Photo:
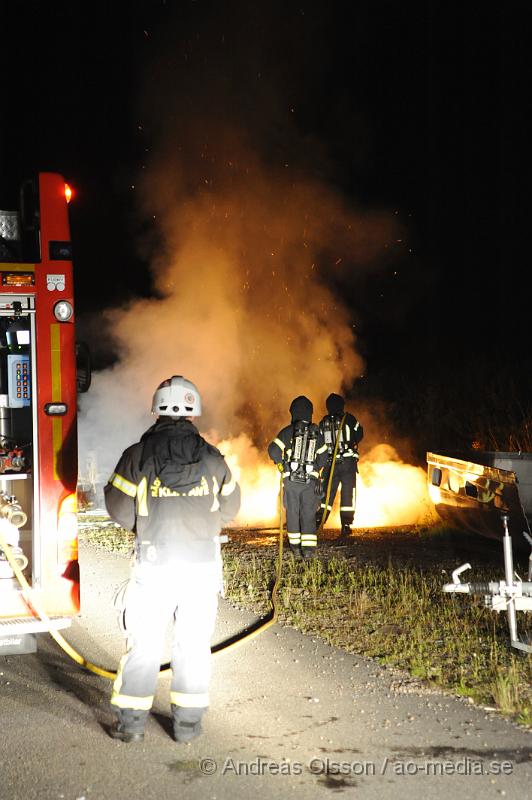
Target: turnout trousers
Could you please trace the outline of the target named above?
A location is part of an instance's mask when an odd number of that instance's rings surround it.
[[[221,585],[220,565],[216,563],[181,563],[170,566],[136,565],[125,598],[125,624],[128,641],[126,654],[122,659],[114,682],[111,704],[117,708],[149,711],[154,699],[164,643],[169,625],[173,626],[172,638],[170,703],[178,707],[202,709],[209,705],[208,693],[211,674],[211,640],[217,615],[217,596]]]
[[[287,478],[284,483],[284,503],[286,510],[286,524],[288,539],[291,547],[316,548],[317,544],[316,523],[316,515],[319,498],[316,492],[316,482],[313,478],[307,483],[302,483],[291,481]]]
[[[324,473],[322,486],[323,490],[322,500],[318,515],[318,527],[325,510],[325,523],[332,509],[337,491],[340,484],[340,519],[342,525],[352,525],[354,518],[356,499],[356,485],[357,463],[356,459],[350,458],[337,458],[334,469],[328,503],[326,509],[326,493],[330,474],[331,466],[327,465]]]

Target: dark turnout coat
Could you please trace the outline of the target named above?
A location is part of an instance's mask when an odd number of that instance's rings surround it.
[[[328,420],[333,426],[344,417],[344,423],[342,427],[342,447],[338,449],[337,454],[338,461],[351,458],[353,460],[355,471],[357,467],[358,455],[358,446],[364,435],[363,427],[354,415],[345,411],[344,404],[344,399],[339,395],[332,393],[327,399],[326,403],[328,414],[320,420],[319,426],[322,433],[324,432],[324,423]],[[329,460],[332,456],[332,452],[329,452]]]
[[[137,560],[160,565],[181,561],[197,563],[215,561],[218,550],[217,537],[222,527],[236,516],[240,507],[240,491],[221,453],[202,438],[193,424],[187,420],[162,417],[142,436],[140,441],[124,451],[104,491],[107,510],[113,520],[123,527],[136,533]]]
[[[274,464],[283,466],[284,501],[286,513],[287,534],[291,547],[302,547],[304,552],[310,548],[315,550],[317,544],[316,527],[316,512],[318,501],[320,470],[327,461],[326,447],[318,426],[312,423],[312,404],[306,397],[300,396],[293,401],[290,408],[292,422],[281,430],[269,445],[268,453]],[[292,449],[295,430],[299,421],[308,423],[316,437],[316,449],[313,463],[309,465],[311,471],[306,473],[307,482],[292,481],[290,465],[293,457]]]
[[[311,422],[313,409],[312,404],[305,396],[299,396],[292,403],[290,407],[292,422],[280,430],[268,447],[269,456],[275,464],[289,464],[292,454],[291,447],[295,430],[295,424],[299,421],[306,421],[315,431],[317,440],[314,468],[309,477],[319,479],[319,471],[326,463],[327,459],[323,436],[317,425]],[[283,477],[288,477],[290,471],[286,469]]]

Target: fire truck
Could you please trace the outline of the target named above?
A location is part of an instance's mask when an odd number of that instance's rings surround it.
[[[67,627],[80,608],[80,586],[77,531],[77,391],[88,389],[88,369],[84,368],[79,385],[76,354],[72,253],[68,209],[71,192],[62,175],[41,172],[36,178],[23,182],[13,211],[0,211],[0,526],[23,574],[56,628]],[[0,548],[0,655],[31,652],[36,649],[36,633],[46,627],[34,614],[3,552]]]

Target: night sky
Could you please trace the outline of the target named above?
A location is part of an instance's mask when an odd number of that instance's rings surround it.
[[[149,225],[140,213],[134,189],[156,132],[159,79],[174,86],[185,130],[190,109],[196,104],[233,118],[249,140],[259,139],[262,160],[276,166],[287,162],[337,189],[349,203],[395,216],[402,231],[379,268],[337,286],[352,312],[367,370],[359,395],[387,402],[394,423],[402,434],[424,421],[424,441],[463,444],[483,428],[474,415],[490,414],[485,430],[513,406],[514,421],[529,408],[531,370],[528,291],[524,287],[529,261],[530,138],[527,126],[530,102],[527,30],[520,16],[523,6],[478,4],[381,2],[214,2],[207,0],[133,2],[11,2],[1,6],[0,207],[6,206],[17,182],[38,169],[61,172],[77,191],[71,212],[76,274],[76,302],[80,322],[104,306],[151,293]]]

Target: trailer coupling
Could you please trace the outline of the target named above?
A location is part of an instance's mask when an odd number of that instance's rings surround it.
[[[462,573],[471,568],[471,564],[465,563],[452,572],[452,583],[443,585],[443,591],[449,593],[459,593],[475,595],[483,595],[486,607],[496,612],[507,611],[511,646],[525,652],[532,653],[532,644],[520,640],[517,629],[517,611],[532,611],[532,551],[529,559],[528,580],[523,582],[514,572],[513,563],[512,541],[508,527],[508,515],[502,514],[502,521],[504,529],[503,546],[505,574],[505,580],[495,581],[462,583],[459,577]],[[532,539],[528,534],[524,533],[526,539],[532,547]]]

